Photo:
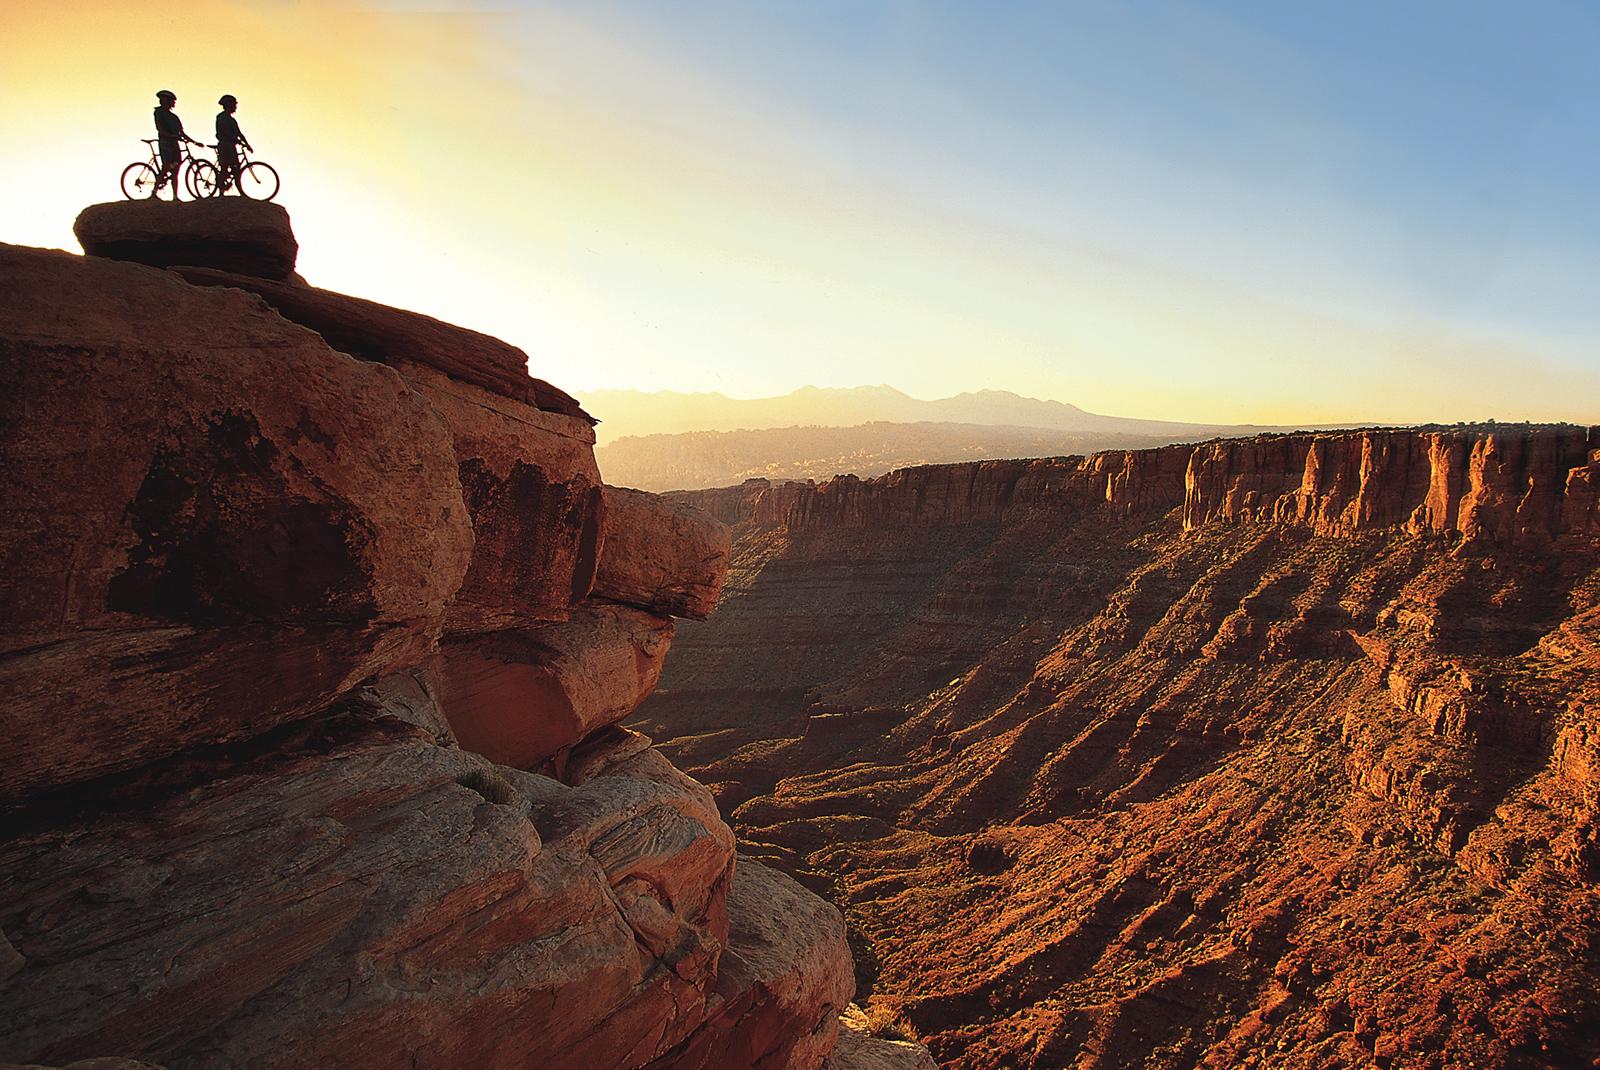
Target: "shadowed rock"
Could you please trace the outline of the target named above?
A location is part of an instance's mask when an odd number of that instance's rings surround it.
[[[0,770],[0,795],[11,795],[131,767],[188,746],[241,739],[315,710],[364,678],[428,652],[466,568],[472,539],[448,434],[433,408],[390,370],[350,359],[237,291],[195,289],[165,271],[58,253],[0,246],[0,270],[10,281],[0,301],[0,488],[8,507],[0,528],[5,597],[0,603],[0,727],[17,752]]]
[[[398,368],[411,386],[429,400],[450,428],[462,491],[473,527],[474,548],[466,577],[447,610],[446,629],[454,633],[481,632],[564,618],[568,607],[587,596],[595,577],[604,503],[592,451],[593,427],[580,417],[548,412],[447,376],[428,366],[403,362]]]
[[[276,280],[288,279],[294,271],[298,247],[287,212],[277,204],[230,197],[190,202],[155,200],[109,202],[86,207],[74,223],[74,232],[87,255],[163,267],[194,265]]]

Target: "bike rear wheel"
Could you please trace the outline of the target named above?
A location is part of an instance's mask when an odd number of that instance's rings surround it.
[[[266,163],[255,161],[244,166],[239,173],[238,186],[241,194],[251,199],[269,201],[275,197],[279,190],[279,177],[275,169]]]
[[[156,169],[147,162],[137,162],[127,166],[122,173],[120,182],[122,191],[125,197],[130,200],[149,199],[155,195],[159,175]]]
[[[191,197],[198,200],[212,197],[220,194],[220,177],[218,169],[207,160],[195,160],[190,163],[186,176],[186,185]]]

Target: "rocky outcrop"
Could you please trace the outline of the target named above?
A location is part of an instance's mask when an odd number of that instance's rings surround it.
[[[418,365],[401,365],[406,382],[430,401],[450,429],[464,502],[474,530],[474,548],[466,577],[447,610],[447,628],[457,632],[478,632],[564,617],[568,605],[585,597],[595,583],[604,510],[600,479],[592,456],[593,433],[588,421],[576,416],[546,412]]]
[[[88,255],[161,267],[193,265],[275,280],[289,279],[294,270],[299,248],[286,211],[278,204],[231,197],[181,203],[155,199],[97,204],[85,209],[74,223],[74,233]]]
[[[654,494],[623,488],[605,487],[604,546],[593,591],[596,596],[641,607],[665,615],[704,619],[716,604],[728,566],[731,538],[725,524],[685,503]]]
[[[0,246],[0,375],[0,483],[9,511],[0,525],[0,727],[14,743],[1,777],[0,1059],[55,1065],[142,1058],[167,1067],[670,1067],[758,1048],[770,1066],[817,1068],[854,982],[838,912],[782,877],[735,864],[734,839],[709,790],[674,768],[646,737],[617,727],[656,684],[678,612],[704,614],[722,577],[715,522],[647,498],[628,503],[623,533],[603,549],[619,598],[589,597],[601,565],[605,503],[592,456],[592,424],[569,398],[526,377],[523,354],[485,337],[368,302],[206,267],[175,270]],[[228,265],[226,243],[155,227],[152,244],[186,248],[191,263]]]
[[[837,1041],[840,1012],[845,1010],[855,987],[840,914],[783,875],[747,858],[739,859],[728,904],[734,924],[705,1023],[650,1070],[719,1070],[736,1067],[757,1070],[798,1070],[820,1066]]]
[[[0,253],[8,289],[0,309],[0,371],[9,386],[0,399],[0,482],[8,508],[0,538],[6,592],[0,615],[1,728],[17,749],[0,774],[0,795],[11,796],[129,768],[189,746],[241,739],[313,712],[358,681],[428,655],[469,560],[472,538],[446,431],[433,409],[390,370],[350,359],[236,291],[195,289],[164,271],[7,246]]]
[[[727,936],[727,889],[733,862],[733,838],[698,785],[616,768],[576,789],[428,742],[371,730],[308,753],[270,753],[148,813],[89,823],[7,845],[0,863],[12,881],[0,925],[27,965],[7,983],[0,1049],[15,1057],[62,1062],[112,1048],[172,1067],[355,1065],[628,1067],[648,1061],[693,1028]]]
[[[451,431],[461,487],[474,532],[474,549],[467,576],[450,607],[448,625],[454,631],[484,631],[561,618],[568,604],[585,596],[594,583],[603,511],[600,477],[593,456],[593,423],[570,396],[526,374],[526,354],[496,339],[413,313],[314,288],[266,282],[212,270],[184,268],[180,274],[196,285],[236,287],[261,295],[279,314],[314,331],[336,350],[393,367],[436,409]]]
[[[748,852],[835,896],[850,924],[864,997],[899,1004],[941,1065],[975,1070],[1064,1067],[1585,1065],[1600,1023],[1594,941],[1600,848],[1600,531],[1591,527],[1594,437],[1582,428],[1499,426],[1276,436],[1097,458],[934,467],[830,484],[757,484],[678,496],[734,523],[733,563],[715,615],[681,629],[657,690],[630,722],[714,792]]]
[[[672,622],[632,608],[592,602],[575,609],[569,621],[536,629],[515,630],[448,640],[442,647],[433,671],[442,710],[462,745],[495,761],[528,769],[537,768],[602,728],[627,718],[655,688],[672,636]]]

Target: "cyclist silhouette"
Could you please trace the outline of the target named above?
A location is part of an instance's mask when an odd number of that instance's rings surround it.
[[[173,199],[177,201],[178,195],[176,176],[183,159],[180,142],[198,145],[202,143],[190,137],[184,132],[181,120],[172,109],[176,102],[176,96],[171,90],[162,90],[157,93],[158,105],[153,112],[163,166],[154,191],[159,194],[160,187],[169,179],[173,179]]]
[[[237,150],[239,143],[252,152],[253,148],[243,135],[233,114],[237,110],[238,100],[231,94],[225,94],[217,101],[224,110],[216,116],[215,125],[220,176],[220,190],[224,191],[237,184],[240,174],[240,163]]]

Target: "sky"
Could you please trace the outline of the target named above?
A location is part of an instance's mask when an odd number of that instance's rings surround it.
[[[1600,123],[1600,6],[1589,3],[920,2],[719,0],[358,4],[215,0],[149,6],[99,0],[9,0],[0,7],[0,241],[77,250],[69,223],[84,205],[117,198],[120,168],[141,156],[157,88],[172,88],[190,132],[208,137],[218,94],[235,93],[245,135],[280,172],[309,282],[427,313],[504,338],[529,352],[531,372],[570,391],[628,388],[771,396],[803,386],[891,385],[920,398],[996,388],[1130,417],[1269,424],[1541,419],[1600,423]]]

